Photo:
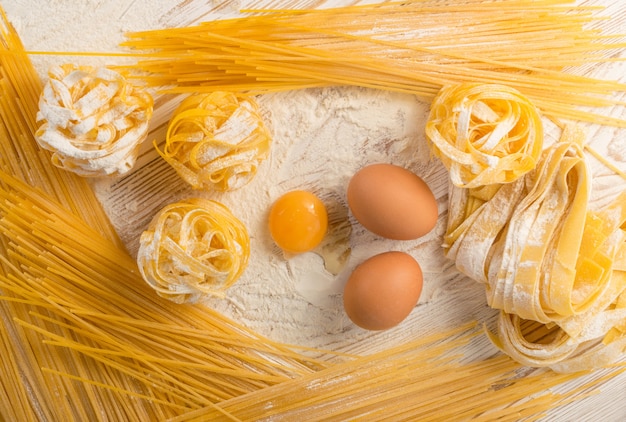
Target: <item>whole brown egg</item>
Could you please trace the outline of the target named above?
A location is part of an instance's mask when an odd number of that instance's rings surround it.
[[[344,288],[343,299],[344,308],[347,315],[356,325],[369,330],[384,330],[396,326],[406,318],[419,301],[423,284],[423,275],[419,263],[409,254],[398,251],[389,251],[374,256],[366,260],[356,267],[350,276]]]
[[[353,215],[359,223],[372,232],[383,237],[396,240],[410,240],[418,238],[428,233],[435,227],[438,217],[438,210],[436,198],[426,183],[418,176],[405,168],[390,164],[380,163],[366,166],[352,176],[347,189],[347,199],[349,207]]]

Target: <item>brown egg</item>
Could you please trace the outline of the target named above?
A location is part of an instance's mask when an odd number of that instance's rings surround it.
[[[361,169],[351,178],[347,190],[347,199],[350,210],[359,223],[372,232],[383,237],[396,240],[409,240],[418,238],[426,234],[435,227],[438,216],[437,203],[433,193],[425,182],[415,174],[408,170],[401,167],[389,164],[372,164]]]
[[[373,256],[357,266],[349,278],[344,288],[343,300],[345,312],[356,325],[369,330],[383,330],[396,326],[406,318],[418,302],[422,289],[423,277],[420,265],[412,256],[406,253],[397,251],[390,251]]]

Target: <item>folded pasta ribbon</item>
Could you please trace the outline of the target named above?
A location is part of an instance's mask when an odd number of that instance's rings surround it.
[[[573,293],[575,299],[585,296],[590,300],[584,310],[564,319],[528,328],[527,321],[517,315],[503,312],[499,315],[497,333],[492,334],[495,343],[516,360],[529,366],[549,366],[556,371],[571,372],[605,366],[621,358],[626,351],[626,273],[624,266],[626,251],[626,192],[619,195],[606,209],[588,212],[579,249]],[[540,337],[541,341],[533,340]]]
[[[589,209],[591,178],[583,150],[584,133],[576,127],[566,127],[560,141],[544,150],[535,169],[511,183],[470,188],[461,188],[451,184],[449,200],[448,225],[444,240],[444,252],[453,260],[460,271],[485,285],[488,305],[501,311],[496,333],[491,334],[494,343],[519,362],[531,366],[549,366],[556,370],[569,372],[603,366],[617,359],[626,349],[626,232],[626,193],[620,194],[608,208],[598,211]]]
[[[248,183],[254,176],[260,163],[268,156],[271,136],[260,114],[258,105],[251,97],[229,92],[212,92],[214,93],[192,95],[184,100],[175,111],[168,127],[165,144],[162,150],[155,144],[157,151],[177,172],[181,177],[195,189],[226,191],[236,189]]]
[[[192,198],[187,200],[167,205],[154,218],[149,227],[141,236],[137,259],[139,269],[145,281],[153,287],[159,295],[177,303],[193,303],[208,295],[223,297],[227,289],[236,282],[247,266],[250,250],[250,242],[247,229],[223,204],[211,200],[199,198]]]
[[[496,183],[505,183],[513,181],[535,168],[539,156],[543,147],[543,125],[536,107],[524,96],[512,87],[495,84],[478,84],[468,83],[448,86],[441,89],[433,101],[429,118],[426,127],[426,134],[433,152],[449,170],[451,182],[457,187],[470,188]]]
[[[147,136],[149,123],[153,110],[153,98],[144,90],[128,82],[122,74],[104,67],[97,68],[67,64],[60,66],[54,66],[48,71],[49,78],[41,93],[37,118],[39,126],[35,136],[41,147],[52,152],[52,161],[57,166],[86,177],[112,176],[125,174],[133,167],[137,157],[139,146]]]

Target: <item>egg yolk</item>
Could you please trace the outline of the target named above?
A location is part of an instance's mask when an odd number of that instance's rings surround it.
[[[312,193],[300,190],[296,190],[285,194],[275,201],[271,208],[269,218],[269,229],[274,242],[284,251],[290,253],[302,253],[314,249],[322,240],[326,233],[328,225],[327,211],[322,201]]]

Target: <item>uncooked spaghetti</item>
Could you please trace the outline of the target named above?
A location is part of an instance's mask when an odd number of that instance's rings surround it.
[[[36,98],[41,87],[13,29],[2,34],[7,49],[2,56],[2,101],[0,111],[13,119],[2,140],[2,157],[19,157],[12,162],[2,162],[0,224],[0,279],[2,295],[0,302],[0,402],[12,405],[0,407],[0,417],[9,420],[55,420],[61,417],[73,420],[165,420],[176,416],[183,420],[204,419],[249,420],[270,409],[273,416],[309,415],[321,410],[336,418],[367,416],[372,420],[409,419],[430,411],[429,418],[451,412],[450,418],[532,420],[555,406],[582,397],[605,378],[601,377],[561,396],[544,390],[576,376],[542,372],[536,377],[524,377],[524,370],[504,356],[468,363],[452,352],[472,337],[461,334],[467,327],[411,342],[402,347],[337,364],[307,355],[324,356],[324,351],[299,351],[270,341],[208,309],[174,305],[160,298],[139,279],[135,264],[119,244],[107,237],[109,224],[82,182],[75,177],[55,173],[46,153],[43,160],[34,146],[34,103],[19,104],[15,99]],[[430,393],[421,397],[420,370],[428,370]],[[609,368],[606,378],[619,374],[624,368]],[[430,358],[431,365],[420,365],[420,358]],[[430,383],[440,375],[445,385]],[[461,399],[449,402],[450,393]],[[348,405],[339,408],[337,400]]]
[[[573,5],[571,1],[500,0],[491,2],[472,0],[460,2],[453,0],[424,0],[352,6],[320,10],[260,10],[253,16],[202,23],[196,26],[131,33],[124,45],[141,54],[136,64],[128,66],[150,85],[172,92],[209,92],[217,90],[248,91],[254,93],[332,85],[352,85],[411,93],[432,99],[444,85],[470,82],[508,85],[529,97],[546,115],[626,126],[626,121],[582,109],[615,105],[612,93],[625,90],[624,84],[581,76],[565,71],[566,67],[602,62],[624,45],[623,35],[610,37],[587,27],[598,18],[596,9]]]

